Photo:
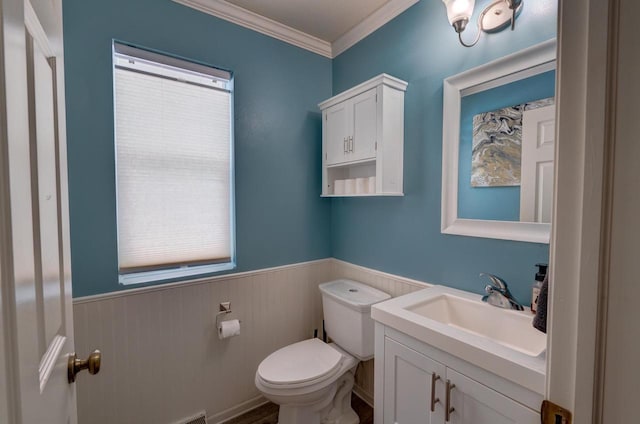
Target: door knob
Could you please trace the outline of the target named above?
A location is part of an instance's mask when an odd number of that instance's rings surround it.
[[[82,360],[77,358],[77,354],[73,353],[69,355],[68,364],[68,379],[69,383],[74,383],[76,379],[77,374],[81,371],[86,369],[91,375],[95,375],[100,371],[101,359],[101,354],[100,350],[95,349],[89,356],[86,360]]]

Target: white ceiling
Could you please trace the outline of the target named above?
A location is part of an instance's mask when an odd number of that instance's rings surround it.
[[[343,35],[385,4],[391,0],[226,0],[229,2],[263,16],[308,34],[329,42],[333,42]]]
[[[172,0],[184,5],[215,16],[321,55],[332,58],[343,52],[418,2],[420,0]]]

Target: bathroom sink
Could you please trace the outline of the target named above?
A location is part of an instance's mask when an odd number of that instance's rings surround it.
[[[532,327],[532,315],[528,313],[506,310],[480,302],[468,299],[449,293],[445,293],[421,303],[409,306],[407,310],[422,316],[479,336],[485,337],[510,348],[531,356],[538,356],[546,350],[546,335]]]
[[[506,379],[512,381],[538,393],[544,394],[546,367],[546,335],[532,327],[533,315],[528,311],[518,311],[499,308],[482,301],[481,295],[441,286],[434,286],[379,303],[372,307],[372,319],[385,326],[384,331],[398,331],[431,346],[458,357]]]

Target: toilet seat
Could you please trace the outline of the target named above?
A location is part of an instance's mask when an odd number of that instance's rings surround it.
[[[273,389],[301,388],[316,385],[335,376],[342,370],[343,354],[331,346],[318,339],[310,339],[284,347],[273,353],[263,360],[259,366],[256,375],[262,384]]]

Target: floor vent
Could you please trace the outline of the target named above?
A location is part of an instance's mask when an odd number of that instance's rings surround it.
[[[178,422],[178,423],[175,424],[207,424],[206,416],[206,412],[202,411],[196,415]]]

